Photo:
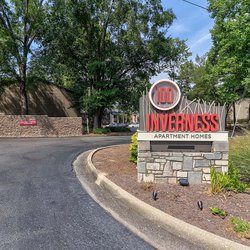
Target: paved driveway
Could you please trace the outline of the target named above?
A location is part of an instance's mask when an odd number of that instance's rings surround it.
[[[42,139],[0,139],[0,249],[30,249],[34,250],[41,249],[128,249],[151,249],[151,246],[135,236],[123,226],[118,223],[96,203],[89,196],[83,189],[72,171],[71,162],[79,153],[85,151],[102,146],[123,143],[127,143],[130,137],[106,137],[86,138]]]

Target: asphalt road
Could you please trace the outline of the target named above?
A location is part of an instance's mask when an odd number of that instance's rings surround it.
[[[81,249],[152,249],[152,247],[134,235],[128,230],[117,222],[95,202],[94,202],[80,184],[72,170],[71,164],[74,158],[81,152],[103,146],[115,144],[126,143],[129,141],[129,137],[86,137],[84,138],[44,139],[0,139],[0,249],[30,249],[34,250],[43,249],[70,249],[74,250]]]

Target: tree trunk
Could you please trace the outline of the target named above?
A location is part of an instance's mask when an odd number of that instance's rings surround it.
[[[94,130],[96,128],[101,128],[102,122],[103,109],[101,108],[102,109],[98,109],[95,114],[94,117],[94,128],[93,126]]]
[[[234,101],[233,104],[233,117],[234,127],[236,123],[236,106]]]
[[[29,113],[28,100],[26,88],[26,66],[23,64],[22,63],[19,67],[20,78],[19,81],[20,92],[21,100],[21,115],[28,115]]]
[[[225,122],[225,130],[228,126],[228,117],[230,109],[231,106],[228,104],[226,106]]]

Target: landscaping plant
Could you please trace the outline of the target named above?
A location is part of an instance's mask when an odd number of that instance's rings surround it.
[[[233,167],[237,169],[238,169],[239,173],[238,174],[241,180],[246,183],[250,185],[250,132],[246,132],[248,133],[244,136],[241,136],[230,139],[229,145],[230,147],[229,154],[229,160]]]
[[[211,167],[211,181],[210,192],[213,194],[224,192],[229,185],[230,181],[229,175],[225,173],[223,173],[217,172],[215,168],[213,167]]]
[[[138,134],[137,132],[133,134],[131,138],[132,142],[129,147],[130,153],[130,155],[129,160],[134,163],[136,164],[137,162],[137,138]]]
[[[130,132],[130,130],[128,128],[124,127],[109,127],[109,130],[112,132]]]
[[[212,206],[211,211],[213,215],[217,215],[224,219],[228,214],[227,212],[222,209],[221,209],[217,207],[213,207]]]
[[[231,220],[231,222],[233,226],[234,231],[238,233],[249,233],[250,231],[250,223],[244,220],[240,219],[236,217],[232,217]]]
[[[224,192],[226,191],[243,192],[246,190],[247,186],[247,185],[241,182],[240,179],[239,175],[239,171],[230,164],[229,167],[229,171],[230,172],[226,173],[217,172],[215,168],[213,166],[211,169],[211,183],[210,192],[213,194]]]
[[[94,134],[106,134],[111,132],[109,128],[95,128],[93,131]]]

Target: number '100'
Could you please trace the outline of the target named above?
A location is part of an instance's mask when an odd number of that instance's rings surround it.
[[[173,88],[169,87],[159,87],[161,88],[156,88],[156,101],[158,104],[163,103],[167,103],[172,104],[174,101],[174,92]]]

